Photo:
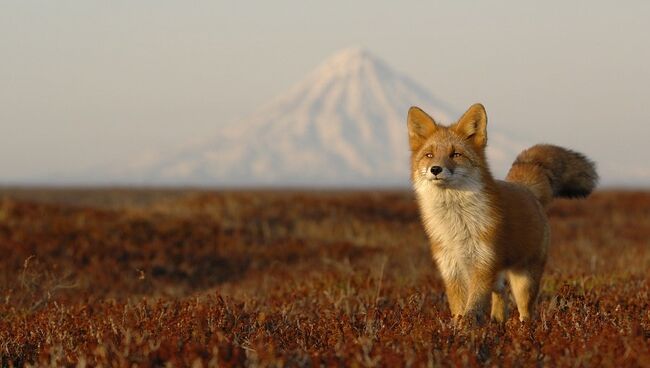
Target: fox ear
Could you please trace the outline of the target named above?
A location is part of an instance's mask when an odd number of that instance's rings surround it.
[[[487,142],[487,133],[486,129],[487,125],[487,115],[484,107],[481,103],[476,103],[469,108],[452,128],[456,133],[471,141],[477,146],[482,148],[486,146]]]
[[[408,114],[407,121],[410,147],[413,152],[417,151],[427,139],[429,137],[434,133],[438,126],[432,117],[431,117],[420,108],[414,106],[409,109]]]

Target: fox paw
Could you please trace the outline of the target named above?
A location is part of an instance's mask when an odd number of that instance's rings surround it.
[[[485,324],[486,320],[484,313],[477,311],[471,311],[467,312],[459,318],[459,324],[460,326],[469,328],[482,326]]]

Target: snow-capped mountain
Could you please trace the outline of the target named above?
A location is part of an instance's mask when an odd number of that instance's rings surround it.
[[[363,49],[351,48],[337,53],[291,89],[250,116],[223,128],[210,139],[172,154],[153,154],[134,161],[118,173],[112,174],[112,181],[147,184],[230,185],[362,186],[367,185],[404,185],[408,183],[409,172],[406,121],[407,109],[414,104],[421,107],[440,122],[449,123],[463,111],[455,111],[409,78],[393,70],[384,62]],[[523,146],[510,140],[491,127],[488,153],[493,167],[505,169]]]

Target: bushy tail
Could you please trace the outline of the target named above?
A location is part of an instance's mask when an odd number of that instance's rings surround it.
[[[506,178],[507,181],[521,184],[528,187],[545,207],[556,197],[585,197],[591,193],[597,184],[598,178],[594,164],[582,154],[557,146],[540,144],[529,148],[520,153],[513,164]]]

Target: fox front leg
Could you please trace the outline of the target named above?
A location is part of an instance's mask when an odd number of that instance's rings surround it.
[[[480,325],[484,323],[492,293],[493,276],[491,272],[478,269],[471,273],[468,290],[467,302],[465,306],[464,316],[472,323],[477,323]]]
[[[463,280],[450,278],[445,280],[445,288],[449,306],[451,313],[453,317],[459,317],[463,315],[467,301],[467,285]]]

